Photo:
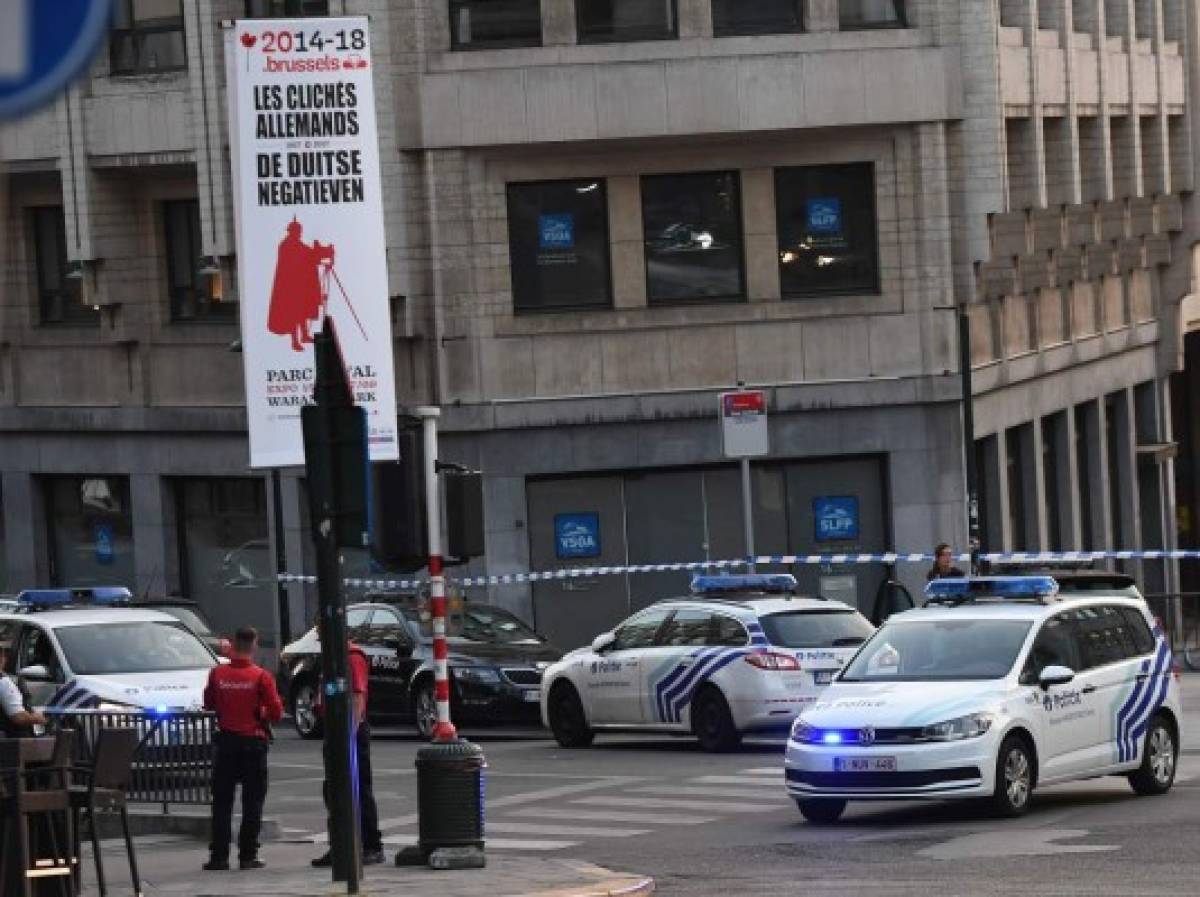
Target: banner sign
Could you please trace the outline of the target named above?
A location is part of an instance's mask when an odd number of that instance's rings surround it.
[[[720,393],[719,400],[724,454],[730,458],[754,457],[769,454],[769,441],[766,394],[760,390],[741,390],[743,391]]]
[[[311,402],[315,374],[312,338],[325,314],[334,318],[356,403],[367,412],[369,454],[372,461],[398,459],[397,427],[385,234],[368,19],[355,18],[260,19],[239,21],[225,34],[231,147],[238,242],[242,339],[252,468],[301,465],[305,463],[299,410]]]

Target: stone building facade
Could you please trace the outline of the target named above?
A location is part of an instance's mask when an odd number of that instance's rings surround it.
[[[1180,303],[1191,288],[1197,19],[1185,0],[497,0],[304,0],[309,15],[370,15],[381,134],[399,404],[440,404],[446,454],[485,471],[488,556],[474,566],[493,574],[565,566],[726,558],[744,554],[737,470],[721,453],[716,394],[740,382],[768,390],[772,454],[753,465],[757,552],[920,550],[966,540],[957,314],[968,312],[987,548],[1156,547],[1175,544],[1168,376],[1180,366]],[[0,132],[8,195],[0,325],[0,588],[119,579],[142,591],[196,595],[223,628],[249,618],[278,637],[280,606],[269,580],[278,553],[291,572],[311,571],[301,470],[277,478],[247,469],[225,103],[221,22],[289,7],[273,0],[119,0],[113,35],[88,76],[53,107]],[[687,580],[658,575],[494,588],[489,596],[571,646]],[[805,586],[870,607],[887,570],[863,565],[797,569]],[[313,601],[296,585],[285,599],[294,635]],[[1174,585],[1174,569],[1134,565],[1152,590]],[[561,538],[572,525],[594,536],[594,551],[576,553]],[[897,571],[914,588],[923,571]]]

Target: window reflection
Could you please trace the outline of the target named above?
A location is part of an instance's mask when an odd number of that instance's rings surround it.
[[[796,32],[803,28],[803,0],[757,0],[750,2],[743,0],[712,0],[714,34],[718,36]]]
[[[677,36],[676,8],[675,0],[576,0],[578,36],[581,43],[595,43],[671,39]]]
[[[907,27],[905,4],[904,0],[839,0],[839,26],[843,30],[870,28],[900,28]]]
[[[51,540],[51,584],[62,586],[114,585],[134,586],[135,569],[128,478],[115,476],[55,476],[44,480],[44,499]]]

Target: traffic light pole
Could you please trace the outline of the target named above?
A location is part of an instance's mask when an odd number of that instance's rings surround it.
[[[457,731],[450,718],[450,694],[446,632],[446,589],[442,548],[440,492],[437,471],[438,445],[437,425],[441,409],[426,406],[418,408],[416,412],[423,424],[425,491],[429,553],[429,565],[435,684],[434,694],[437,708],[437,720],[432,734],[434,742],[447,743],[457,740]]]

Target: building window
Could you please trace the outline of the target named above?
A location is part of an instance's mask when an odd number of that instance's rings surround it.
[[[907,27],[906,9],[904,0],[839,0],[839,26],[841,30],[880,28],[902,28]]]
[[[270,549],[265,482],[259,477],[182,479],[173,481],[182,592],[199,603],[218,633],[231,633],[240,626],[251,625],[258,629],[268,652],[278,644],[273,559]]]
[[[509,185],[507,193],[510,237],[510,252],[515,310],[521,312],[606,307],[611,304],[607,200],[604,181],[587,179]]]
[[[677,36],[676,0],[576,0],[578,39],[582,43],[599,43],[672,39]]]
[[[642,177],[641,185],[647,271],[647,297],[651,304],[698,300],[735,299],[744,297],[739,179],[735,172],[712,173]]]
[[[450,5],[452,48],[456,50],[479,48],[494,48],[538,46],[542,44],[541,0],[451,0]]]
[[[779,251],[782,293],[786,297],[847,293],[875,293],[879,291],[874,172],[872,163],[778,169],[775,173]]]
[[[328,0],[246,0],[246,14],[248,18],[318,17],[329,15]]]
[[[135,570],[129,485],[128,478],[120,476],[55,476],[44,479],[44,498],[50,545],[50,572],[52,584],[58,586],[118,585],[134,587]]]
[[[110,42],[110,68],[112,74],[145,74],[184,69],[187,64],[184,33],[184,23],[181,0],[116,0]]]
[[[32,208],[30,212],[34,265],[38,295],[39,319],[42,324],[98,324],[99,314],[95,307],[82,304],[76,292],[71,289],[67,273],[68,267],[66,246],[64,210],[61,206]]]
[[[712,0],[714,34],[719,37],[724,36],[797,32],[803,29],[803,0],[758,0],[749,4],[743,0]]]
[[[163,202],[163,222],[167,265],[166,269],[172,321],[218,320],[223,321],[232,319],[236,308],[234,304],[210,298],[205,291],[199,271],[201,263],[201,239],[198,200],[179,200]]]

